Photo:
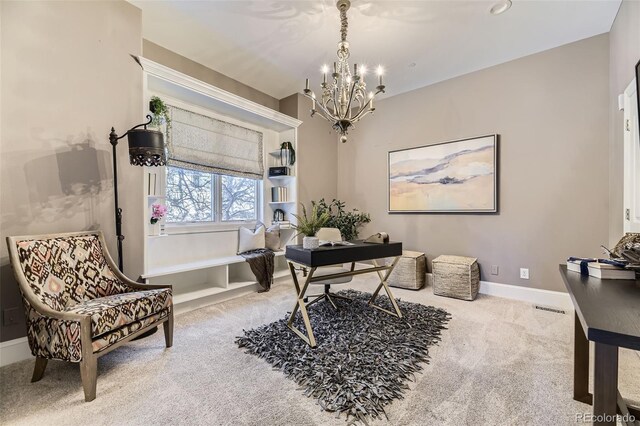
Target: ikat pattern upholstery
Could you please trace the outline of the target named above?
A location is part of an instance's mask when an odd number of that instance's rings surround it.
[[[172,298],[170,289],[158,289],[118,294],[89,300],[75,305],[65,311],[67,312],[87,315],[91,315],[92,336],[96,337],[157,313],[171,306]]]
[[[93,352],[98,353],[121,340],[130,334],[134,333],[140,329],[159,321],[165,318],[172,311],[168,308],[158,313],[122,327],[110,333],[103,335],[92,341]]]
[[[25,305],[27,314],[27,337],[31,351],[34,356],[50,359],[52,358],[72,362],[80,362],[82,358],[80,332],[80,322],[60,319],[42,316],[25,301]]]
[[[102,248],[97,235],[82,235],[71,237],[62,237],[39,240],[24,240],[17,243],[18,255],[24,274],[36,296],[49,307],[57,311],[62,311],[78,303],[97,298],[133,291],[134,290],[117,279],[108,265],[102,253]]]
[[[91,317],[92,352],[100,352],[138,330],[166,318],[172,311],[172,293],[170,288],[142,290],[135,288],[118,278],[105,259],[101,242],[97,234],[88,233],[37,239],[26,238],[15,242],[15,248],[20,265],[12,266],[21,269],[33,296],[49,308],[62,314],[75,314]],[[57,318],[38,311],[28,300],[21,286],[27,321],[27,335],[32,354],[38,357],[76,362],[82,362],[81,325],[79,321]]]

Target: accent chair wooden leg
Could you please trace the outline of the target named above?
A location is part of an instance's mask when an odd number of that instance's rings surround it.
[[[90,402],[96,398],[97,374],[97,357],[92,355],[85,358],[80,362],[80,370],[81,376],[85,397],[85,402]]]
[[[169,314],[168,319],[163,323],[164,331],[166,346],[168,348],[172,347],[173,343],[173,312],[172,310]]]
[[[47,365],[48,359],[40,357],[36,357],[34,369],[32,377],[31,382],[36,382],[42,379],[45,370]]]

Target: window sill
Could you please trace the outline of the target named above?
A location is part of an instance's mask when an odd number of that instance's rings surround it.
[[[249,221],[245,222],[215,223],[206,223],[208,224],[195,223],[165,224],[165,232],[170,235],[192,234],[224,232],[237,232],[241,227],[254,229],[257,221]]]

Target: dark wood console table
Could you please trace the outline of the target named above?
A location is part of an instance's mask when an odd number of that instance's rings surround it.
[[[307,305],[304,301],[306,292],[311,282],[325,281],[330,279],[376,272],[379,276],[380,282],[368,303],[372,307],[378,309],[395,316],[402,317],[402,314],[388,285],[387,280],[402,255],[402,242],[390,242],[386,244],[372,244],[361,241],[352,241],[353,245],[344,246],[322,247],[313,250],[303,249],[301,245],[293,245],[287,246],[285,256],[288,261],[296,293],[296,302],[288,321],[288,327],[311,347],[316,347],[316,342],[307,311]],[[314,273],[318,267],[362,261],[373,260],[373,266],[362,269],[352,269],[351,271],[315,277]],[[375,299],[383,287],[393,306],[394,312],[388,310],[374,304]],[[309,268],[309,272],[304,283],[300,286],[295,270],[294,262]],[[295,327],[293,323],[298,309],[301,313],[306,330],[307,336]],[[396,258],[390,265],[379,265],[376,260],[389,257]]]
[[[616,425],[616,414],[635,416],[636,421],[626,423],[630,425],[640,425],[640,407],[627,406],[618,390],[618,348],[627,348],[640,351],[640,280],[603,280],[567,270],[566,265],[560,265],[560,272],[575,308],[574,377],[574,400],[593,405],[594,425]],[[594,373],[594,391],[593,395],[588,392],[589,376],[589,341],[595,342]]]

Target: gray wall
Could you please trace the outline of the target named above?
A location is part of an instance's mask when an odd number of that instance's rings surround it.
[[[381,101],[374,116],[366,119],[352,132],[349,142],[339,146],[338,197],[372,214],[372,223],[365,228],[363,235],[377,231],[387,231],[393,239],[403,241],[405,249],[425,251],[430,259],[441,254],[454,254],[478,257],[482,270],[482,279],[495,282],[562,291],[563,287],[558,272],[558,265],[570,255],[598,255],[599,245],[608,242],[608,121],[609,93],[608,89],[609,45],[608,35],[604,34],[453,79]],[[500,213],[495,215],[442,215],[413,214],[391,215],[387,213],[387,154],[389,150],[418,146],[491,133],[500,133]],[[530,280],[519,279],[519,267],[530,268]],[[501,268],[498,276],[489,275],[491,264]]]
[[[338,162],[337,151],[338,137],[331,129],[330,124],[319,116],[310,118],[311,101],[299,94],[295,94],[280,100],[280,111],[304,122],[298,129],[298,174],[299,194],[298,199],[306,206],[310,206],[311,201],[315,201],[324,198],[330,201],[337,196],[337,177],[336,170]]]
[[[619,240],[623,233],[623,155],[624,147],[623,124],[624,112],[618,110],[618,95],[623,93],[629,83],[635,77],[634,70],[635,65],[640,59],[640,2],[624,0],[621,5],[609,35],[610,49],[609,90],[610,88],[609,129],[609,214],[610,218],[609,229],[609,245],[612,246]]]
[[[19,308],[19,323],[0,327],[0,342],[25,336],[23,312],[18,290],[9,267],[5,236],[102,229],[107,237],[110,252],[115,255],[112,164],[108,134],[112,125],[120,134],[143,120],[142,71],[129,55],[140,55],[276,110],[280,107],[278,100],[145,40],[143,47],[141,11],[125,1],[63,2],[1,2],[1,87],[2,99],[0,163],[1,167],[0,220],[0,310]],[[141,226],[143,169],[129,166],[126,139],[119,146],[119,182],[121,205],[124,211],[124,231],[125,273],[135,279],[141,274],[144,230]]]
[[[143,56],[148,59],[161,64],[222,89],[242,97],[275,110],[279,109],[279,103],[278,99],[272,97],[258,90],[237,81],[225,75],[213,70],[152,42],[145,39],[143,41]]]
[[[101,229],[106,233],[110,251],[115,254],[112,165],[108,135],[112,125],[121,132],[142,121],[142,70],[129,56],[141,54],[141,11],[127,2],[44,2],[1,2],[1,88],[2,98],[0,160],[0,228],[1,309],[18,307],[20,324],[1,326],[0,339],[4,341],[25,335],[22,307],[17,287],[9,267],[5,236]],[[135,278],[142,268],[142,230],[140,226],[142,202],[142,170],[128,165],[126,142],[119,147],[119,169],[121,205],[124,210],[125,271]]]

